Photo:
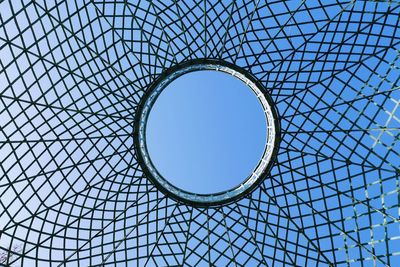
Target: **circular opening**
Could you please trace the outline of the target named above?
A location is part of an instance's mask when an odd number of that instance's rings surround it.
[[[155,168],[168,182],[185,191],[201,194],[212,194],[229,190],[239,185],[252,174],[263,154],[265,147],[267,135],[267,129],[266,120],[261,103],[249,87],[240,80],[227,73],[207,70],[202,70],[185,74],[174,80],[163,90],[154,103],[148,117],[145,135],[149,156]]]
[[[262,87],[252,76],[235,66],[219,62],[206,62],[188,62],[168,70],[154,82],[140,103],[136,119],[136,146],[139,162],[147,176],[165,193],[179,200],[200,205],[209,205],[225,203],[238,198],[251,191],[262,179],[269,170],[276,150],[278,128],[275,111],[270,98]]]

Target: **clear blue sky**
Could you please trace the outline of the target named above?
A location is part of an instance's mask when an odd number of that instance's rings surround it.
[[[265,146],[266,132],[266,122],[261,105],[252,91],[242,82],[229,74],[215,71],[198,71],[183,75],[171,83],[161,94],[155,103],[149,116],[146,137],[149,153],[154,165],[165,178],[175,185],[185,190],[198,193],[207,193],[218,192],[233,188],[249,176],[261,157]]]

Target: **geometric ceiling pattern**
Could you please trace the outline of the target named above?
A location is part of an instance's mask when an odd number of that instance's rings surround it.
[[[400,19],[400,1],[304,1],[229,0],[93,1],[4,0],[0,2],[0,264],[15,266],[162,266],[173,265],[197,266],[395,266],[400,260]],[[281,124],[281,139],[276,160],[269,174],[258,188],[240,200],[223,206],[200,208],[177,202],[159,191],[148,179],[138,164],[134,146],[133,125],[138,103],[150,85],[165,69],[185,61],[199,58],[218,59],[234,64],[253,74],[265,87],[275,103]]]

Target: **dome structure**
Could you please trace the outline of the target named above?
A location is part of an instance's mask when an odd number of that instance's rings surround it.
[[[394,266],[400,261],[400,195],[400,1],[339,0],[335,1],[198,0],[128,1],[5,0],[0,2],[0,264],[14,266]],[[142,105],[156,84],[179,66],[196,66],[193,62],[216,62],[237,71],[265,97],[271,114],[271,155],[257,176],[256,182],[227,201],[197,202],[159,186],[140,151],[139,128]]]

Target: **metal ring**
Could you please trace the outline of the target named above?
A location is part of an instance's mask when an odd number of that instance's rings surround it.
[[[138,160],[143,170],[150,180],[165,194],[177,200],[196,206],[214,206],[228,203],[241,198],[252,191],[265,177],[268,174],[276,156],[278,144],[280,137],[280,130],[277,112],[270,97],[261,83],[256,80],[253,76],[244,70],[232,64],[219,60],[207,60],[203,59],[190,61],[177,65],[172,68],[165,71],[150,87],[140,102],[139,106],[135,119],[135,148],[138,156]],[[213,70],[227,73],[235,77],[244,83],[252,90],[262,106],[267,123],[266,145],[261,159],[250,175],[244,179],[244,181],[234,188],[221,192],[209,194],[203,194],[188,192],[177,187],[165,179],[157,170],[150,158],[146,143],[146,132],[147,120],[152,107],[161,93],[172,81],[185,74],[202,70]]]

